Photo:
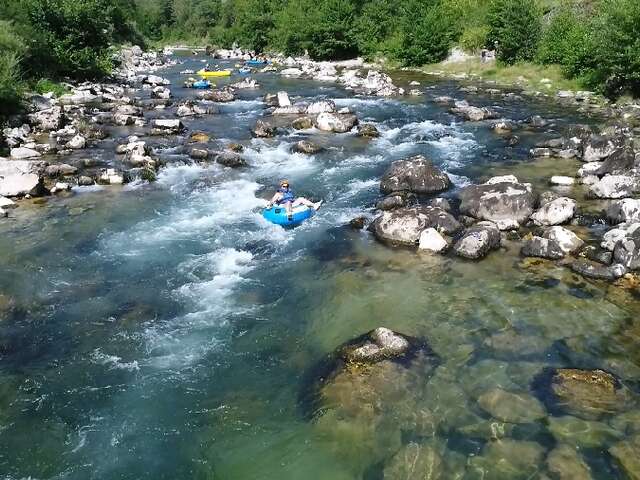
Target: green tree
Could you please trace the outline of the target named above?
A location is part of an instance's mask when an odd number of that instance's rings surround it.
[[[397,11],[398,7],[397,3],[389,0],[371,0],[364,5],[354,23],[354,37],[358,51],[369,57],[371,57],[377,53],[390,53],[393,49],[393,42],[397,36],[400,29],[400,23],[397,18]]]
[[[454,11],[447,5],[439,0],[410,0],[407,4],[403,13],[402,36],[399,48],[395,56],[407,65],[422,65],[441,61],[447,57],[450,49],[460,34],[459,26]]]
[[[536,53],[541,31],[542,10],[538,7],[536,0],[491,0],[487,16],[489,28],[488,41],[491,48],[497,41],[498,49],[498,59],[507,64],[512,64],[518,61],[525,61],[532,60]]]

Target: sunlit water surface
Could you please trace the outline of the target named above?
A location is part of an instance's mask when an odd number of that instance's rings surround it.
[[[582,280],[560,266],[522,262],[513,243],[478,263],[390,249],[375,242],[366,231],[353,231],[345,224],[356,216],[372,217],[381,175],[392,160],[422,152],[450,174],[457,188],[496,174],[513,173],[543,189],[551,173],[573,173],[577,163],[528,160],[527,150],[546,134],[521,131],[521,143],[512,149],[485,125],[460,123],[428,98],[445,93],[463,99],[456,84],[422,82],[428,96],[397,99],[357,97],[335,85],[256,74],[262,89],[240,91],[240,101],[219,106],[220,114],[184,121],[191,131],[203,130],[212,136],[212,148],[233,141],[243,144],[250,167],[240,170],[190,164],[175,146],[185,141],[173,138],[151,140],[171,160],[155,184],[78,190],[70,198],[51,198],[45,205],[23,203],[10,220],[0,222],[0,474],[3,478],[74,479],[369,479],[394,477],[386,467],[395,453],[411,442],[427,442],[441,454],[443,478],[538,478],[546,469],[544,455],[560,443],[578,446],[595,479],[620,476],[606,450],[627,433],[613,417],[594,422],[554,415],[523,425],[502,424],[480,409],[475,401],[481,393],[497,386],[513,392],[530,392],[532,379],[546,366],[598,367],[614,372],[634,385],[638,378],[637,298],[632,291]],[[380,325],[427,340],[441,361],[430,377],[413,376],[394,405],[377,405],[375,420],[328,413],[314,415],[304,401],[314,366],[341,344]],[[263,94],[285,89],[293,99],[329,98],[354,110],[362,120],[375,122],[382,134],[377,140],[285,128],[274,140],[251,139],[250,128],[264,112]],[[320,213],[297,229],[286,230],[263,221],[259,210],[281,176],[289,178],[297,193],[326,201]],[[472,96],[471,102],[494,106],[506,117],[519,120],[537,113],[554,121],[556,133],[581,118],[547,103]],[[517,462],[519,445],[540,447],[536,465],[498,470],[489,444],[511,440],[507,462]],[[166,73],[178,98],[195,94],[179,87],[181,69],[199,67],[199,59],[185,59]],[[290,153],[291,145],[306,137],[328,148],[314,157]],[[431,427],[395,419],[416,412],[430,412]],[[113,142],[82,153],[111,158]],[[512,342],[491,341],[508,332]],[[173,108],[149,116],[172,116]],[[116,139],[134,131],[117,130]]]

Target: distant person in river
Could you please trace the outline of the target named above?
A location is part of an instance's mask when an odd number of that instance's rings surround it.
[[[287,214],[291,219],[292,215],[292,209],[299,205],[303,205],[318,211],[322,204],[322,201],[314,203],[303,197],[296,197],[291,188],[287,179],[280,182],[280,187],[276,192],[267,206],[267,208],[271,208],[274,204],[279,205],[284,205],[287,210]]]

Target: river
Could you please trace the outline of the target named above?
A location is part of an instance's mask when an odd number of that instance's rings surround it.
[[[590,282],[553,263],[523,261],[510,244],[477,263],[446,256],[431,256],[381,245],[367,232],[350,229],[348,221],[362,215],[373,218],[380,177],[392,160],[421,152],[450,174],[456,188],[509,172],[544,189],[549,175],[575,172],[577,161],[530,160],[528,150],[554,132],[523,131],[515,148],[482,124],[461,122],[429,98],[439,94],[465,98],[457,83],[400,75],[399,83],[418,78],[426,96],[394,98],[359,97],[335,84],[285,78],[272,73],[253,75],[262,88],[240,91],[237,101],[219,106],[220,113],[183,121],[190,131],[205,130],[215,146],[235,142],[244,145],[249,168],[236,170],[193,164],[181,153],[175,136],[149,140],[169,163],[154,183],[76,189],[73,195],[23,204],[0,227],[0,477],[7,479],[364,479],[395,478],[384,467],[404,444],[426,440],[440,453],[442,478],[543,478],[548,453],[560,444],[576,446],[594,478],[624,478],[606,450],[625,436],[627,424],[610,415],[593,421],[552,412],[524,425],[499,423],[476,405],[478,395],[495,387],[531,395],[533,379],[546,367],[604,368],[633,383],[640,377],[637,343],[640,330],[628,327],[640,310],[636,295],[606,283]],[[365,418],[310,414],[302,399],[314,366],[343,343],[379,326],[426,339],[441,361],[431,378],[419,378],[392,404],[380,408],[375,426]],[[273,139],[252,139],[251,128],[264,113],[263,94],[285,89],[293,99],[332,99],[378,127],[382,137],[369,140],[348,135],[286,129]],[[263,221],[259,210],[283,176],[290,180],[295,192],[326,203],[313,219],[290,231]],[[537,114],[553,121],[555,133],[574,123],[593,121],[545,100],[480,96],[468,96],[472,104],[493,105],[505,117],[518,120]],[[194,91],[180,88],[180,69],[198,69],[202,57],[188,57],[160,74],[170,79],[176,98],[195,96]],[[394,421],[402,408],[429,412],[438,424],[429,431]],[[327,147],[314,156],[291,153],[291,146],[303,137]],[[113,138],[82,155],[113,156]],[[530,465],[518,466],[519,456],[534,452]],[[137,130],[113,129],[116,140]],[[503,457],[490,446],[498,441],[505,445]],[[173,117],[174,109],[144,115]]]

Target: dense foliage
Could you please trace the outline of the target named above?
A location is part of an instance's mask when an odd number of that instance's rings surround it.
[[[83,79],[103,76],[112,68],[112,48],[122,42],[141,43],[181,42],[229,46],[233,43],[259,51],[275,50],[290,54],[307,54],[316,59],[337,59],[363,55],[369,58],[383,56],[401,65],[418,65],[442,61],[456,44],[471,53],[498,45],[498,60],[506,65],[528,60],[544,64],[560,64],[567,76],[580,79],[587,87],[596,88],[613,97],[626,93],[640,94],[640,3],[636,0],[5,0],[0,3],[0,116],[16,109],[23,87],[36,88],[39,79]]]

